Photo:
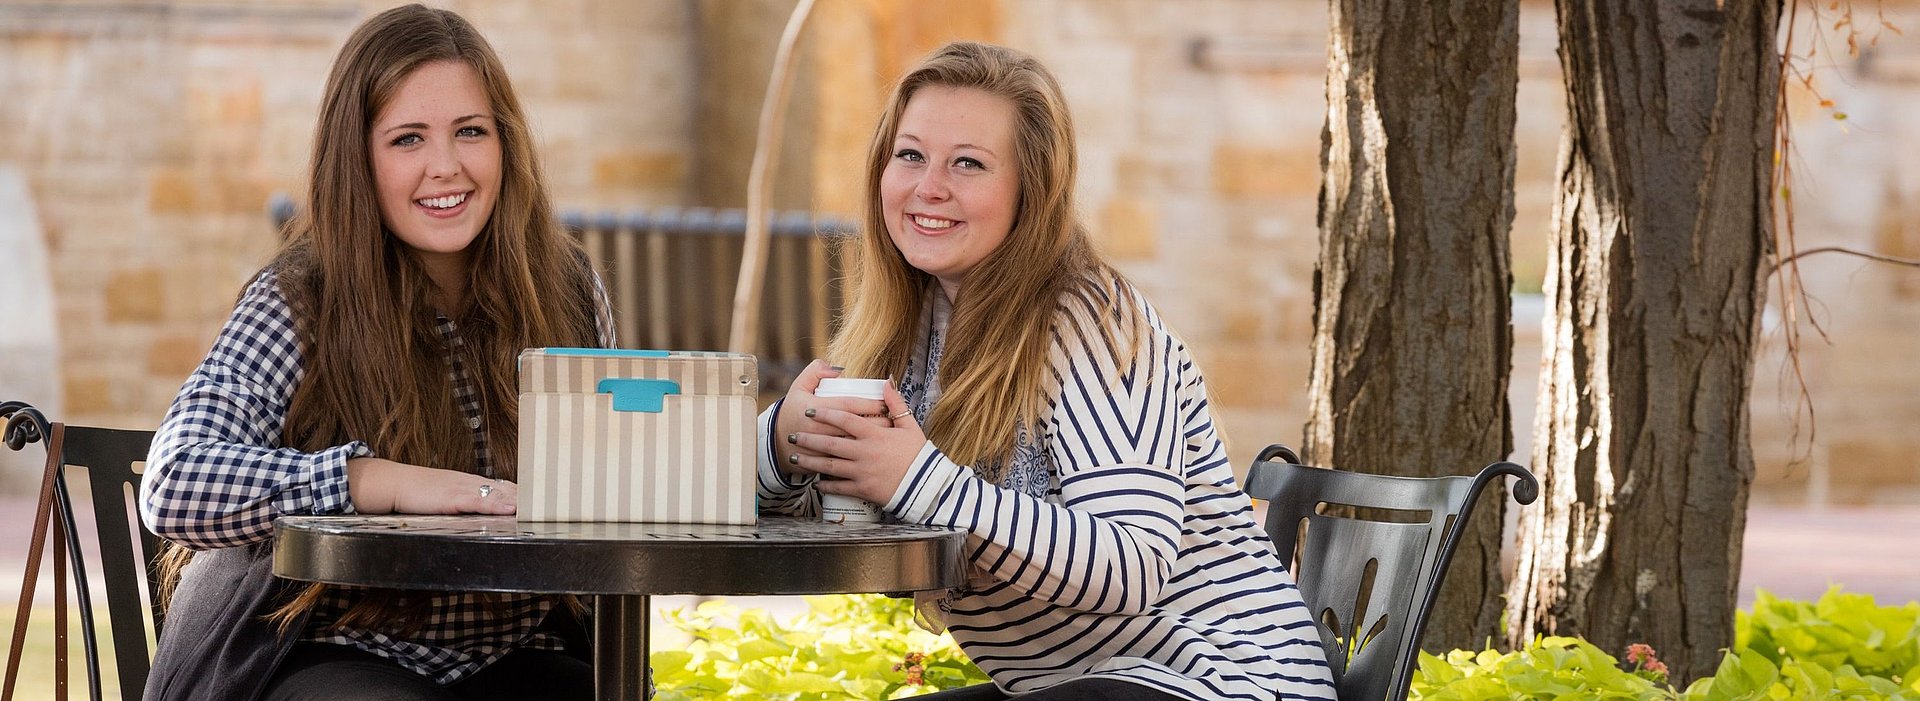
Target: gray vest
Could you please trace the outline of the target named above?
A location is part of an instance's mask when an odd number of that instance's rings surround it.
[[[272,542],[268,541],[251,545],[197,552],[184,570],[169,605],[143,696],[149,701],[216,699],[247,701],[258,698],[271,675],[306,625],[304,616],[282,634],[277,625],[264,620],[282,601],[296,583],[272,576]]]

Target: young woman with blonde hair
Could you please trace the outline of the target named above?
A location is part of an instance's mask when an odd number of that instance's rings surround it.
[[[300,584],[271,576],[272,521],[283,514],[515,512],[516,356],[525,347],[611,345],[605,300],[587,258],[558,227],[523,112],[498,57],[477,30],[455,13],[411,4],[380,13],[361,24],[342,47],[322,96],[305,203],[281,252],[249,283],[204,363],[189,377],[155,437],[141,491],[141,516],[151,530],[175,544],[163,582],[173,591],[145,695],[150,699],[405,699],[586,698],[593,688],[578,604],[553,596],[396,591]]]
[[[923,602],[995,684],[935,694],[941,699],[1216,699],[1335,698],[1310,615],[1235,480],[1209,408],[1204,382],[1186,347],[1133,285],[1098,256],[1073,210],[1076,158],[1070,114],[1054,77],[1031,56],[993,45],[956,42],[934,53],[901,80],[877,129],[868,159],[868,202],[848,312],[829,348],[836,367],[816,360],[763,416],[760,497],[764,509],[813,514],[820,493],[857,497],[880,505],[888,518],[966,530],[971,573],[968,585]],[[814,396],[821,378],[842,376],[899,378],[882,400]]]

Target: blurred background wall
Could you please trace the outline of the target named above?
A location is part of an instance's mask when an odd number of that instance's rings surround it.
[[[265,210],[269,194],[301,187],[318,97],[334,52],[355,23],[392,3],[340,0],[0,2],[0,354],[0,395],[55,407],[69,422],[151,428],[206,349],[244,281],[279,243]],[[1149,293],[1197,351],[1240,466],[1268,442],[1298,443],[1304,416],[1324,95],[1326,4],[1317,0],[820,0],[804,37],[774,205],[853,215],[858,210],[860,160],[888,83],[919,56],[948,39],[1003,42],[1036,54],[1058,74],[1074,109],[1081,147],[1080,209],[1103,249]],[[560,207],[601,211],[664,205],[740,207],[767,71],[793,0],[461,0],[432,3],[462,12],[493,40],[528,108]],[[1759,503],[1920,503],[1920,272],[1829,254],[1805,258],[1803,270],[1826,339],[1809,330],[1799,358],[1818,426],[1795,414],[1796,390],[1778,333],[1786,317],[1771,311],[1752,396]],[[1820,94],[1791,85],[1799,246],[1837,245],[1920,258],[1920,120],[1920,54],[1915,41],[1890,33],[1857,58],[1835,42],[1810,63]],[[1551,3],[1523,4],[1514,233],[1516,455],[1525,463],[1538,358],[1540,285],[1563,111]],[[1885,18],[1904,29],[1920,27],[1920,7],[1909,0],[1888,0]]]

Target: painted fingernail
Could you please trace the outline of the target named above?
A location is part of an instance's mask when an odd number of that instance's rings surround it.
[[[799,456],[796,454],[790,454],[788,458],[789,464],[798,466],[799,462]]]
[[[813,418],[816,414],[816,409],[810,408],[804,411],[804,415],[809,418]]]
[[[830,369],[836,372],[841,372],[845,370],[845,368],[841,366],[833,365],[835,366],[830,366]]]
[[[790,444],[797,444],[797,433],[790,433],[786,438],[787,442]]]

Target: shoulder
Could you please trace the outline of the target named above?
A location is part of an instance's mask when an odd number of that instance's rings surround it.
[[[233,364],[241,358],[255,358],[265,355],[289,355],[297,352],[297,326],[294,312],[281,286],[281,276],[275,268],[269,267],[256,274],[242,292],[210,355],[210,359]]]
[[[245,321],[267,326],[291,329],[294,317],[292,306],[283,288],[279,271],[272,266],[257,272],[244,289],[236,302],[232,317],[234,321]]]
[[[1158,349],[1184,353],[1184,344],[1165,323],[1151,301],[1135,286],[1123,278],[1116,276],[1105,279],[1088,279],[1061,293],[1053,330],[1056,359],[1083,362],[1103,357],[1118,361],[1124,356],[1137,356]]]

